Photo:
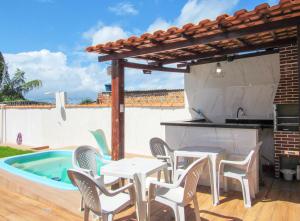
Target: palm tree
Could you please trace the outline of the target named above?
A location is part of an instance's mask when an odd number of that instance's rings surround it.
[[[39,80],[34,80],[26,82],[25,73],[25,72],[19,69],[16,71],[12,79],[10,77],[8,71],[8,69],[3,56],[1,52],[0,53],[0,101],[4,101],[25,100],[24,95],[30,91],[36,88],[38,88],[42,86],[42,82]]]
[[[26,82],[25,73],[25,72],[19,69],[17,69],[12,79],[8,76],[5,80],[3,88],[1,92],[2,92],[3,100],[25,100],[24,95],[30,91],[36,88],[38,88],[42,86],[42,82],[39,80],[34,80]]]
[[[4,89],[3,88],[3,86],[5,82],[9,77],[7,66],[5,62],[4,58],[1,52],[0,53],[0,90]]]

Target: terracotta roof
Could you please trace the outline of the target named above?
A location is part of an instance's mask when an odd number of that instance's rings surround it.
[[[121,39],[114,42],[110,42],[93,46],[87,48],[86,51],[98,53],[104,55],[119,54],[123,54],[141,49],[155,47],[161,45],[168,45],[177,42],[182,42],[189,39],[205,38],[209,38],[217,34],[246,29],[250,27],[254,27],[272,23],[289,19],[300,19],[300,0],[281,0],[278,5],[270,6],[266,3],[256,6],[251,12],[244,9],[237,11],[231,16],[226,14],[218,16],[215,20],[203,20],[196,24],[189,23],[180,28],[176,27],[172,27],[165,31],[159,30],[152,34],[146,33],[138,37],[134,35],[127,39]],[[157,62],[167,60],[177,59],[183,57],[196,55],[200,53],[209,55],[221,50],[233,50],[241,47],[257,45],[295,38],[297,32],[296,25],[293,26],[275,27],[274,30],[262,31],[252,34],[245,35],[241,38],[228,37],[227,39],[218,40],[203,44],[199,44],[188,47],[182,47],[174,49],[142,54],[132,55],[127,57],[133,57],[142,59],[153,60]]]

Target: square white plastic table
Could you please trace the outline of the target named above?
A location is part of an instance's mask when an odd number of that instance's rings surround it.
[[[191,146],[193,147],[185,147],[178,150],[174,151],[174,161],[175,159],[174,165],[175,171],[177,167],[178,157],[196,158],[207,157],[208,157],[209,166],[209,170],[211,189],[213,204],[214,205],[218,205],[219,203],[219,196],[217,175],[218,173],[217,168],[217,160],[223,158],[223,154],[225,153],[224,149],[217,147]]]
[[[152,175],[157,172],[161,171],[168,172],[168,167],[167,163],[161,161],[156,159],[138,158],[127,158],[129,159],[124,159],[117,161],[113,161],[110,163],[101,167],[101,174],[109,176],[113,176],[128,179],[134,180],[134,174],[138,174],[139,184],[134,183],[135,186],[139,185],[137,197],[140,197],[136,201],[142,204],[137,206],[137,216],[139,221],[145,221],[147,218],[146,210],[147,212],[146,183],[146,178]]]

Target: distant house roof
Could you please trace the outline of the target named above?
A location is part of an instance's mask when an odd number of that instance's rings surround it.
[[[159,30],[152,34],[146,33],[138,37],[134,36],[129,38],[88,47],[86,51],[100,53],[99,61],[105,61],[130,57],[148,60],[152,60],[154,64],[159,64],[161,65],[202,58],[212,57],[216,55],[231,54],[254,50],[271,48],[289,44],[296,41],[297,29],[300,17],[300,0],[281,0],[278,5],[270,7],[267,3],[256,6],[254,10],[248,11],[244,9],[237,11],[231,16],[226,14],[218,16],[215,20],[203,20],[196,24],[189,23],[180,28],[176,27],[171,27],[167,31]]]

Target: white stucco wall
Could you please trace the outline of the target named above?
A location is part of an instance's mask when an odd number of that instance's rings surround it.
[[[224,118],[235,118],[238,107],[244,108],[247,117],[258,118],[273,118],[273,102],[280,77],[279,70],[279,55],[275,54],[262,56],[235,60],[231,62],[221,62],[221,66],[224,73],[224,78],[218,78],[214,77],[213,73],[216,69],[216,63],[202,65],[192,66],[190,74],[185,74],[186,107],[194,116],[195,114],[188,109],[192,107],[201,110],[210,119],[215,122],[224,122]]]
[[[5,120],[4,126],[5,130],[3,142],[10,143],[16,143],[17,134],[21,131],[23,139],[23,145],[40,146],[49,145],[50,147],[57,148],[68,146],[73,146],[86,144],[96,146],[96,142],[88,131],[90,130],[103,129],[106,135],[109,146],[111,139],[111,112],[110,108],[76,108],[54,109],[6,109],[4,114]],[[155,136],[164,138],[165,134],[165,129],[159,122],[178,120],[186,118],[186,113],[184,108],[152,108],[126,108],[125,115],[125,148],[127,153],[146,154],[150,154],[148,141]]]

